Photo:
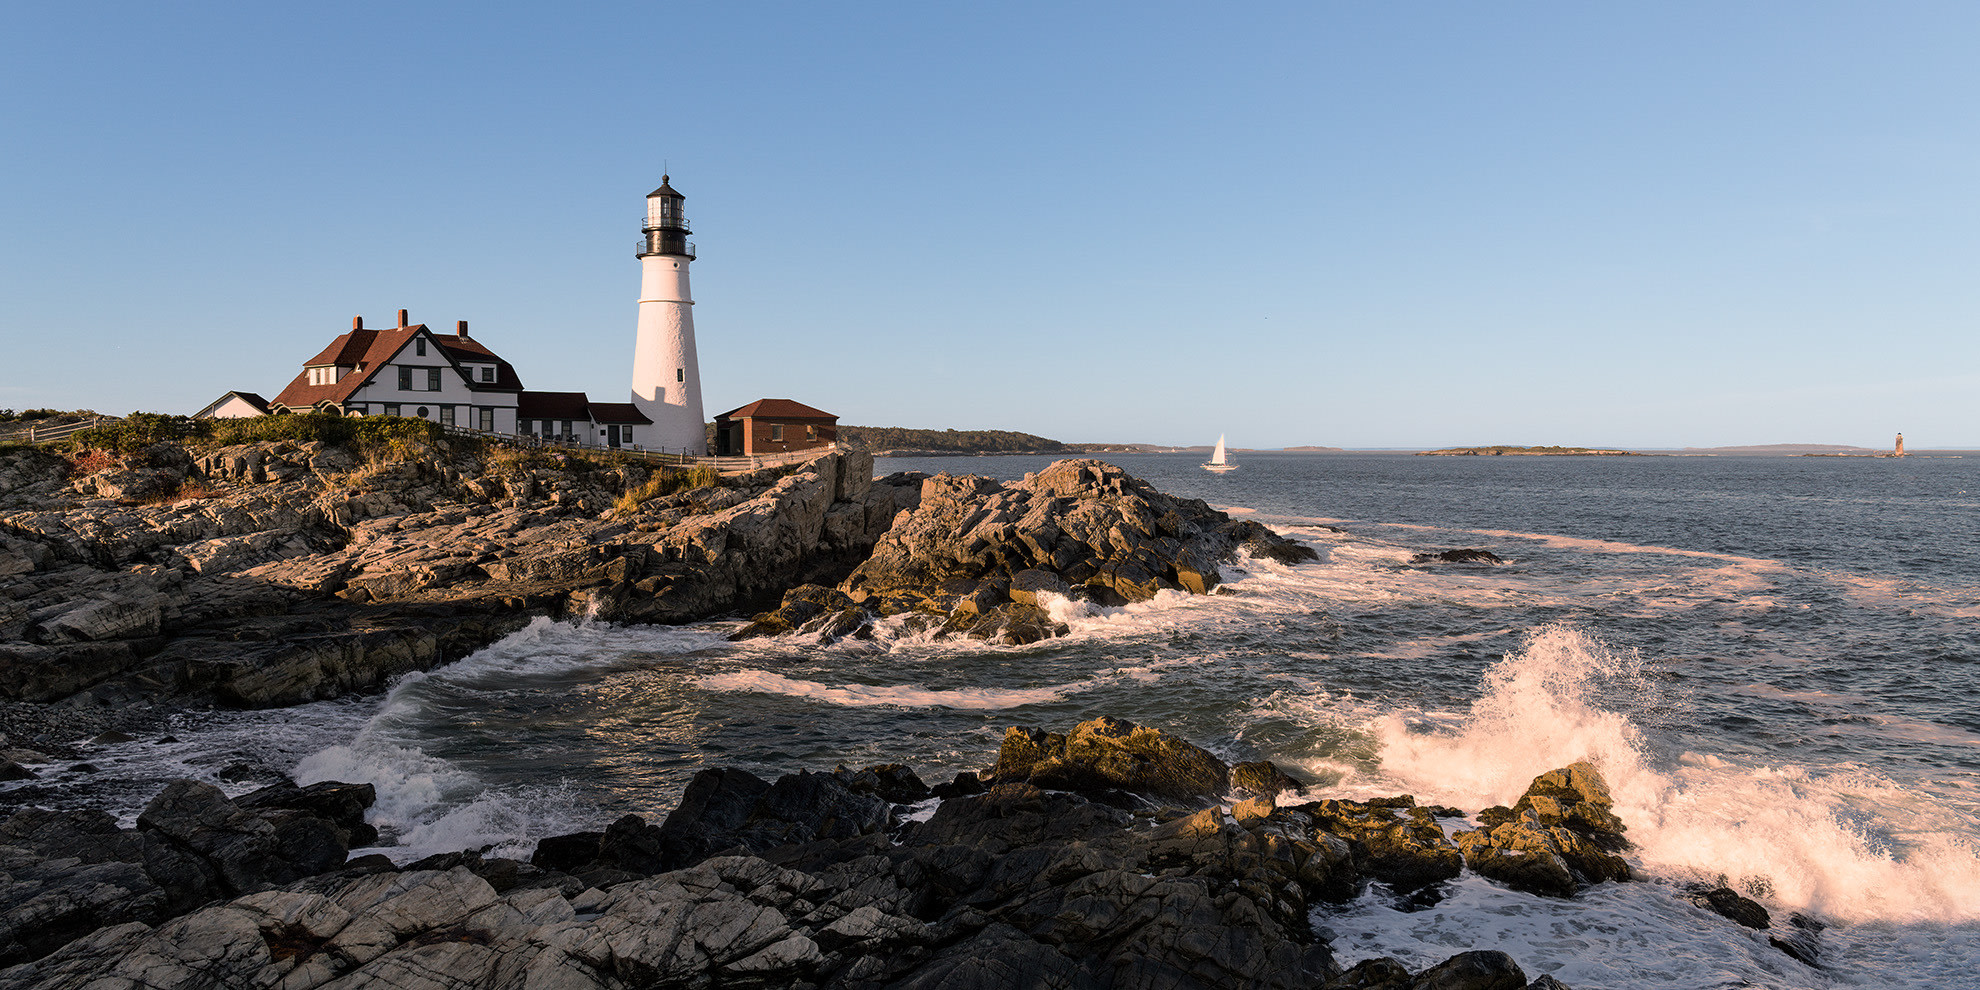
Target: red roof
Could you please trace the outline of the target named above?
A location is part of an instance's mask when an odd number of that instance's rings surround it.
[[[619,403],[615,402],[590,402],[589,407],[593,421],[602,423],[639,424],[650,424],[652,421],[642,413],[634,403],[630,402]]]
[[[775,399],[765,398],[716,416],[718,420],[729,420],[759,418],[828,420],[836,421],[837,416],[789,399]]]
[[[519,390],[522,386],[512,367],[478,342],[466,338],[433,334],[423,324],[385,330],[355,329],[341,335],[305,365],[305,369],[271,403],[293,409],[311,408],[322,402],[344,403],[381,368],[420,333],[425,333],[440,345],[442,355],[457,365],[462,360],[494,360],[497,365],[497,381],[485,384],[473,381],[474,386],[496,390]],[[358,369],[330,385],[313,385],[309,383],[308,367],[350,366]]]
[[[577,392],[521,391],[517,397],[517,414],[519,418],[536,419],[558,419],[587,420],[591,418],[585,393]]]

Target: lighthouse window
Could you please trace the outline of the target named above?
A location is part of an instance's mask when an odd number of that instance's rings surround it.
[[[677,368],[677,382],[684,382],[684,368]]]

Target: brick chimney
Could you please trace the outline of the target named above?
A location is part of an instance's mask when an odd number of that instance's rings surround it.
[[[408,310],[403,308],[398,311],[398,325],[402,328],[409,326]]]
[[[457,336],[462,339],[466,339],[469,337],[468,324],[464,319],[457,322]]]
[[[363,324],[363,317],[360,315],[353,317],[352,330],[360,330],[364,329]]]

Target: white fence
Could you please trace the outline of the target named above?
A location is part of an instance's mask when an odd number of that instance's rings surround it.
[[[107,422],[114,422],[118,418],[98,416],[85,421],[55,426],[36,425],[32,424],[24,428],[0,430],[0,444],[35,444],[52,442],[65,439],[78,432],[95,427]]]

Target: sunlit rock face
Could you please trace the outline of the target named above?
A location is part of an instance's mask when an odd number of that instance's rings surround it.
[[[976,476],[939,475],[922,481],[913,509],[894,521],[868,557],[837,588],[843,600],[808,591],[761,617],[740,635],[744,638],[792,631],[824,633],[828,638],[859,632],[861,611],[870,619],[908,613],[908,630],[1020,645],[1067,633],[1067,626],[1050,616],[1049,601],[1064,596],[1110,606],[1147,600],[1164,590],[1206,595],[1223,581],[1217,565],[1241,551],[1291,564],[1315,558],[1312,550],[1249,520],[1235,520],[1200,501],[1169,497],[1110,463],[1082,459],[1060,461],[1013,484]],[[821,620],[820,606],[833,617]]]

